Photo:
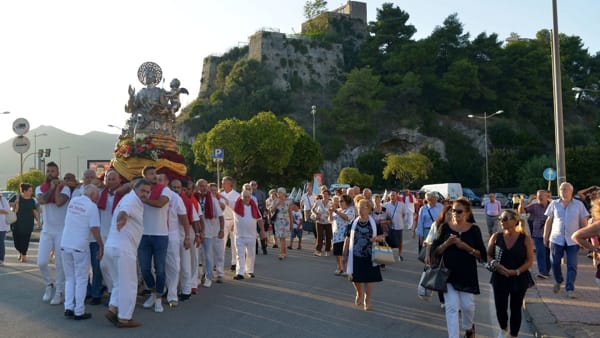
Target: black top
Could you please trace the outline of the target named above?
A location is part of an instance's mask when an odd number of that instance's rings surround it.
[[[454,244],[445,250],[443,254],[444,265],[451,271],[448,280],[455,290],[476,294],[480,294],[477,269],[477,260],[475,256],[464,250],[460,249]],[[449,238],[452,233],[457,236],[464,242],[479,252],[482,260],[486,260],[487,256],[480,229],[474,223],[468,231],[460,233],[453,230],[447,224],[443,224],[440,230],[439,238],[433,242],[433,247],[436,248]]]
[[[34,215],[33,210],[37,209],[36,201],[32,198],[26,199],[21,196],[20,195],[17,216],[17,220],[14,224],[16,230],[31,231],[34,225]],[[15,203],[16,198],[10,200]]]
[[[519,234],[519,236],[513,245],[509,250],[507,247],[504,238],[503,233],[499,232],[496,237],[496,243],[494,253],[494,259],[498,260],[504,267],[510,270],[514,270],[517,269],[525,263],[527,259],[527,249],[525,243],[526,236],[523,234]],[[529,282],[528,271],[517,276],[506,277],[497,272],[493,272],[490,281],[493,285],[504,284],[510,283],[510,288],[514,290],[527,289]]]
[[[373,230],[369,221],[362,222],[358,219],[355,229],[353,251],[353,255],[356,257],[371,257],[372,248],[372,244],[371,239],[373,236]],[[377,235],[380,235],[382,232],[380,226],[376,226]],[[352,224],[350,222],[350,227]]]

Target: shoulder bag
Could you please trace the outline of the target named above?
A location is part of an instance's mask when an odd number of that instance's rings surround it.
[[[447,281],[449,277],[450,272],[451,271],[444,266],[444,258],[442,257],[438,266],[431,266],[426,268],[423,276],[421,280],[421,284],[424,288],[435,291],[447,292]]]
[[[383,244],[373,243],[372,248],[372,259],[373,263],[383,265],[389,265],[395,263],[395,259],[393,251],[385,242]]]

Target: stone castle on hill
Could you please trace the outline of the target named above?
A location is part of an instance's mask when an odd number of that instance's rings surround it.
[[[263,29],[250,36],[246,54],[242,58],[254,59],[260,62],[275,74],[273,87],[287,91],[302,86],[317,86],[326,87],[333,81],[337,81],[345,70],[344,49],[356,50],[367,37],[367,3],[352,1],[348,1],[346,4],[332,11],[324,13],[302,24],[302,34],[284,34],[275,29]],[[222,56],[209,56],[204,59],[200,89],[199,99],[208,99],[217,88],[216,84],[218,67],[223,60]],[[310,37],[319,35],[320,39]]]

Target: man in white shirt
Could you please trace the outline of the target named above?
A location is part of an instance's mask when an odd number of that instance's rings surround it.
[[[311,182],[308,182],[306,188],[306,192],[302,195],[300,203],[303,211],[304,222],[303,226],[303,230],[308,232],[312,232],[316,239],[315,225],[315,221],[311,219],[311,209],[315,202],[315,197],[312,191],[313,190],[313,186]]]
[[[102,240],[106,242],[111,224],[113,213],[118,203],[123,196],[124,193],[120,191],[121,185],[121,180],[120,176],[116,171],[111,169],[106,173],[104,178],[105,182],[105,187],[100,192],[99,198],[97,202],[97,206],[99,211],[100,225],[100,232]],[[92,282],[92,291],[91,293],[92,299],[89,304],[95,305],[101,303],[101,299],[95,297],[101,297],[101,289],[97,291],[93,286],[97,282],[95,277]],[[108,277],[101,264],[100,263],[101,277],[99,283],[105,283],[109,293],[112,291],[112,282]],[[90,247],[92,251],[93,243],[90,243]]]
[[[386,215],[388,222],[388,238],[391,243],[387,243],[393,248],[398,248],[398,254],[401,261],[403,261],[402,251],[403,249],[403,231],[406,227],[405,220],[405,216],[406,212],[404,203],[399,200],[397,192],[393,191],[390,194],[391,201],[384,204],[386,211]]]
[[[141,322],[133,321],[132,317],[136,302],[138,281],[137,276],[137,264],[136,266],[138,248],[143,232],[143,225],[144,205],[142,200],[148,198],[151,190],[151,183],[143,178],[135,182],[133,190],[121,199],[115,210],[107,240],[105,244],[105,255],[101,262],[103,267],[113,284],[108,310],[105,317],[117,327],[133,327],[140,326]]]
[[[167,301],[170,307],[176,307],[178,304],[178,286],[180,281],[181,263],[181,256],[180,249],[183,244],[184,250],[189,250],[191,245],[190,230],[186,209],[182,199],[177,192],[170,189],[169,192],[170,193],[168,207],[168,245],[165,270],[166,277],[167,295]],[[157,183],[165,186],[169,186],[169,180],[165,174],[157,174]],[[177,180],[179,187],[181,190],[181,183]],[[183,234],[180,236],[181,231]]]
[[[98,247],[96,261],[99,261],[103,254],[103,244],[99,229],[100,224],[98,210],[95,203],[98,197],[98,189],[93,185],[89,184],[83,187],[83,195],[71,199],[67,210],[64,229],[61,241],[62,259],[65,276],[65,288],[64,315],[76,320],[91,319],[91,314],[85,312],[85,299],[87,290],[88,274],[91,265],[89,239],[92,234]]]
[[[198,191],[198,200],[200,204],[202,212],[202,217],[204,225],[204,239],[203,243],[205,275],[204,287],[211,287],[214,276],[212,267],[216,265],[217,276],[217,280],[221,281],[224,273],[223,268],[224,256],[224,245],[223,241],[224,235],[224,220],[223,213],[219,205],[219,202],[209,189],[207,180],[199,179],[196,183]]]
[[[143,305],[144,308],[150,308],[154,307],[154,311],[158,313],[163,312],[162,301],[162,296],[165,290],[166,275],[165,266],[169,240],[168,219],[168,211],[171,192],[169,188],[163,185],[157,183],[156,167],[151,166],[145,166],[142,172],[144,178],[152,184],[152,189],[148,198],[140,198],[144,204],[144,222],[143,235],[138,250],[138,258],[141,271],[145,284],[151,291],[150,295]],[[154,267],[154,274],[151,268]]]
[[[237,201],[234,207],[234,212],[235,234],[237,250],[236,275],[234,279],[239,280],[243,280],[246,272],[251,278],[255,278],[254,269],[256,242],[256,234],[257,224],[259,225],[260,237],[261,239],[265,238],[264,227],[262,216],[259,211],[256,203],[252,198],[252,192],[244,189],[241,194],[241,199]]]
[[[233,189],[234,182],[233,178],[229,176],[225,176],[222,180],[222,185],[223,191],[219,193],[226,200],[226,207],[224,211],[224,249],[228,238],[230,240],[231,252],[231,271],[235,271],[236,267],[236,259],[237,255],[235,235],[233,227],[234,227],[234,215],[233,208],[237,200],[241,195]]]
[[[414,217],[415,211],[415,200],[409,189],[405,189],[402,196],[401,201],[404,203],[405,207],[405,222],[407,230],[413,230]]]
[[[46,166],[46,180],[42,185],[37,187],[35,193],[38,202],[43,208],[42,219],[43,217],[43,226],[40,237],[38,251],[38,258],[37,262],[41,275],[46,287],[43,297],[43,301],[50,301],[50,305],[57,305],[62,303],[64,299],[64,272],[62,264],[60,245],[63,230],[67,206],[71,193],[70,189],[59,180],[59,169],[57,164],[53,162],[49,162]],[[50,256],[53,249],[55,254],[56,280],[56,289],[53,297],[54,286],[49,266]]]

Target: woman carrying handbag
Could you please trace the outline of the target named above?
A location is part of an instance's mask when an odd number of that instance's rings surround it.
[[[529,269],[532,265],[534,260],[533,243],[532,238],[525,234],[522,221],[519,214],[512,210],[504,210],[499,218],[503,231],[493,234],[489,241],[487,255],[491,262],[486,266],[492,271],[491,282],[494,293],[494,297],[497,319],[502,331],[501,337],[517,337],[520,329],[522,317],[521,309],[526,292],[530,285],[532,278]],[[508,329],[509,320],[508,311],[510,303],[510,333]]]
[[[475,332],[474,321],[475,308],[474,295],[480,293],[477,270],[477,260],[486,260],[485,247],[479,227],[475,225],[469,200],[461,196],[452,205],[452,214],[453,222],[445,224],[440,230],[439,236],[434,242],[436,259],[443,259],[445,267],[451,271],[447,280],[447,290],[444,294],[445,302],[445,310],[448,334],[449,338],[458,338],[460,333],[459,309],[462,313],[462,327],[465,331],[465,337],[474,337]]]

